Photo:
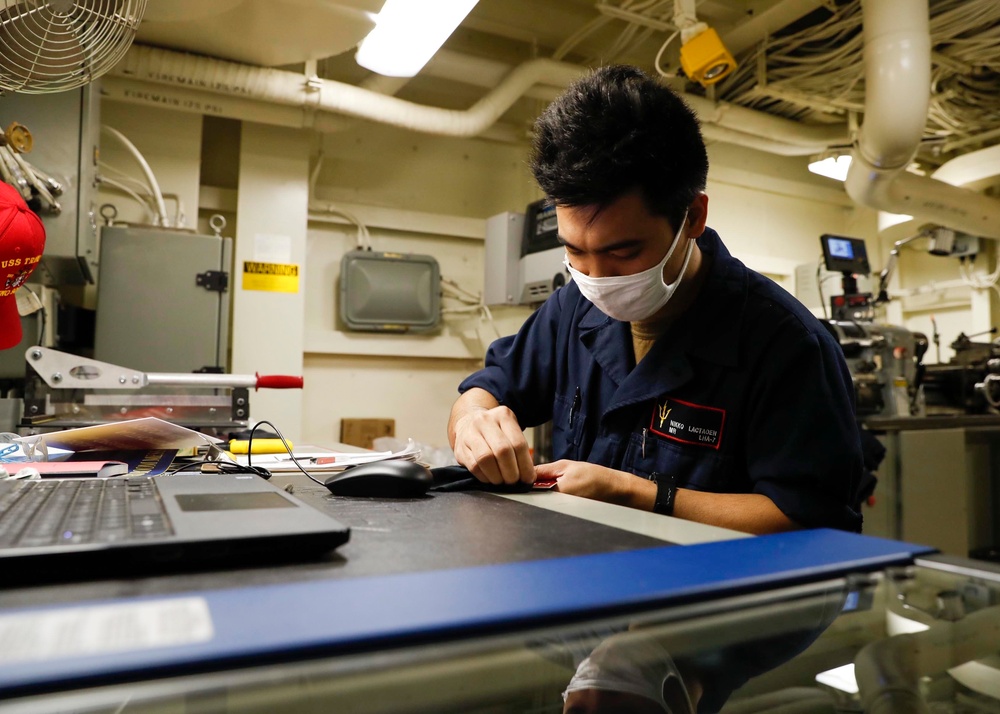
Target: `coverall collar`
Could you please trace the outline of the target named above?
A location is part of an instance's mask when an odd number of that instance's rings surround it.
[[[592,305],[580,320],[581,341],[608,376],[619,388],[604,414],[623,406],[671,392],[682,386],[691,379],[693,372],[689,356],[727,366],[738,365],[739,336],[747,298],[748,278],[745,266],[733,258],[713,230],[707,228],[698,241],[699,247],[711,262],[710,271],[693,305],[659,338],[639,365],[635,366],[629,325],[609,317]]]
[[[739,364],[739,341],[748,295],[749,278],[746,267],[739,261],[733,258],[714,230],[707,228],[697,242],[706,258],[711,261],[710,272],[694,304],[668,330],[664,337],[668,340],[675,341],[690,355],[724,366],[733,367]]]

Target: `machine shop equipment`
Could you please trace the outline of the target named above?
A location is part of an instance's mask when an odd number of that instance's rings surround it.
[[[922,385],[925,369],[922,360],[928,345],[927,337],[901,327],[875,323],[872,294],[858,292],[857,277],[871,274],[864,240],[829,234],[820,237],[826,269],[842,274],[843,294],[830,297],[832,319],[825,321],[825,325],[841,346],[853,379],[856,397],[856,414],[859,419],[873,416],[882,417],[922,416],[925,412]]]
[[[27,365],[22,428],[34,432],[77,427],[151,416],[211,434],[246,428],[250,416],[249,388],[302,388],[302,376],[272,375],[268,376],[215,373],[165,373],[145,372],[61,352],[43,347],[29,347],[25,354]]]
[[[996,333],[996,327],[986,332],[968,336],[962,332],[950,346],[956,354],[946,363],[927,365],[925,379],[925,393],[928,414],[950,415],[967,414],[1000,414],[1000,348],[997,342],[977,342],[973,338]]]
[[[926,351],[928,342],[925,336],[900,327],[869,322],[828,320],[824,323],[833,336],[838,340],[853,378],[856,397],[856,413],[859,418],[871,416],[921,416],[925,412],[922,385],[924,369],[922,358]]]
[[[820,239],[826,268],[831,271],[840,272],[842,276],[843,294],[830,297],[831,316],[835,320],[841,321],[850,320],[871,322],[874,318],[872,298],[871,293],[861,293],[858,288],[857,277],[870,274],[870,268],[864,241],[860,239],[828,234],[823,234]]]

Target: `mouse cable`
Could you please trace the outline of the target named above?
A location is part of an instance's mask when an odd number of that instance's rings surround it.
[[[266,425],[271,428],[281,441],[289,457],[298,469],[309,478],[317,484],[325,486],[324,482],[318,479],[311,474],[302,466],[294,455],[286,439],[274,424],[265,420],[257,422],[251,429],[248,441],[247,467],[253,469],[252,464],[252,445],[254,434],[259,427]]]
[[[245,466],[231,461],[204,459],[204,460],[187,463],[164,473],[169,474],[174,474],[186,471],[192,471],[196,470],[204,472],[203,467],[210,465],[214,471],[218,473],[235,474],[254,474],[266,480],[270,479],[272,475],[270,471],[262,467]]]

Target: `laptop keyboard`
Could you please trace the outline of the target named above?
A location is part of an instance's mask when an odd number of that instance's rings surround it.
[[[161,538],[174,534],[153,478],[144,478],[19,481],[0,481],[0,547],[38,547],[95,543],[115,543],[123,541]]]

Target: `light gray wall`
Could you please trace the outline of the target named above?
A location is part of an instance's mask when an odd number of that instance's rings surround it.
[[[374,249],[429,254],[439,259],[443,275],[474,294],[482,290],[484,219],[501,211],[520,210],[539,195],[527,169],[527,146],[427,136],[355,121],[342,132],[324,135],[295,130],[243,126],[243,144],[251,134],[255,146],[240,145],[239,188],[199,187],[201,222],[218,210],[237,222],[237,257],[252,251],[254,236],[263,233],[288,234],[304,270],[300,293],[288,302],[299,307],[266,310],[269,320],[281,319],[281,346],[272,361],[256,307],[243,306],[234,313],[235,368],[256,371],[302,371],[307,381],[299,407],[287,394],[253,395],[254,417],[275,416],[297,442],[327,443],[338,438],[342,417],[394,417],[397,435],[440,447],[446,444],[445,422],[460,379],[477,367],[494,332],[491,325],[473,316],[449,317],[434,335],[379,335],[344,331],[337,321],[335,294],[340,257],[356,245],[356,227],[326,211],[329,206],[347,208],[368,225]],[[807,174],[804,158],[773,157],[748,149],[719,144],[710,146],[709,224],[720,232],[731,251],[747,264],[771,276],[794,293],[794,266],[818,260],[820,234],[828,231],[867,239],[874,269],[880,268],[888,249],[878,237],[874,211],[853,207],[839,183]],[[126,131],[148,157],[166,191],[189,195],[201,176],[231,174],[234,151],[204,152],[207,164],[200,167],[201,155],[188,146],[197,115],[150,109]],[[512,334],[528,313],[523,309],[497,310],[497,330]],[[310,170],[321,150],[324,157],[308,222],[305,213]],[[954,273],[952,264],[934,263],[920,269],[920,280]],[[969,300],[954,311],[956,327],[972,320]],[[111,118],[136,111],[106,100],[104,110]],[[911,266],[905,261],[900,269],[904,279]]]

